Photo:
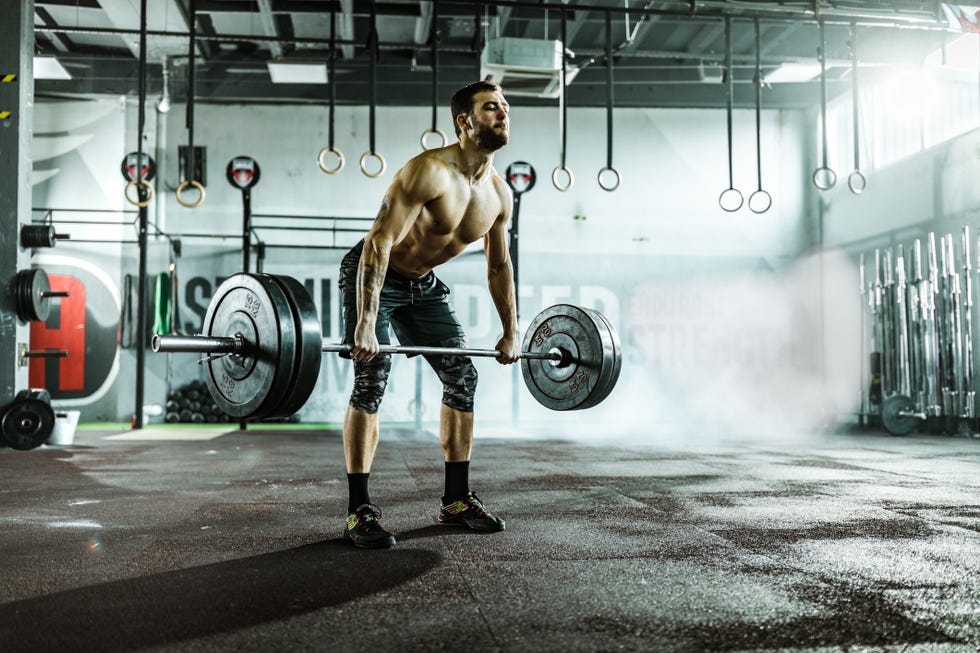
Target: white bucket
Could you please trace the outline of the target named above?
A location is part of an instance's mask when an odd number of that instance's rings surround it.
[[[80,411],[56,411],[56,418],[54,427],[51,435],[47,441],[47,445],[58,446],[67,446],[73,444],[75,433],[80,415]]]

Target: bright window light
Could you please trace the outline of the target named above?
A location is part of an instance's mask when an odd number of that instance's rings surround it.
[[[943,57],[943,48],[937,49],[926,57],[925,63],[931,66],[953,68],[970,71],[977,71],[980,67],[980,61],[978,61],[978,34],[963,34],[945,45],[945,63]]]
[[[282,84],[327,84],[327,72],[325,64],[269,63],[267,65],[272,82]]]
[[[897,74],[885,82],[881,88],[881,97],[890,114],[899,120],[909,120],[923,118],[934,108],[938,91],[938,85],[934,78],[920,70],[906,70]]]
[[[64,67],[56,57],[50,56],[33,56],[33,63],[34,79],[44,79],[67,80],[72,79],[71,75]]]
[[[765,83],[780,83],[805,82],[813,79],[819,75],[821,71],[821,67],[819,63],[783,63],[775,70],[764,77]]]

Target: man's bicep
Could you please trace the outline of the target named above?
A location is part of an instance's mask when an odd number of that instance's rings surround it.
[[[426,201],[426,189],[410,184],[411,180],[407,180],[398,175],[388,190],[371,231],[373,236],[392,240],[393,243],[400,241],[411,224],[419,215]]]

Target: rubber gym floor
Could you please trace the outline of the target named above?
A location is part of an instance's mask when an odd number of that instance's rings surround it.
[[[873,431],[771,440],[644,442],[643,438],[591,440],[478,434],[470,485],[507,524],[506,532],[484,535],[434,524],[443,483],[441,453],[434,433],[394,428],[383,432],[370,488],[399,544],[389,551],[356,551],[340,538],[346,502],[341,437],[335,429],[108,429],[80,428],[72,445],[27,451],[0,450],[0,651],[30,651],[976,651],[980,643],[980,439],[922,435],[897,438]]]

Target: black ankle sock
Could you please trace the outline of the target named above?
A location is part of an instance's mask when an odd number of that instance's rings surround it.
[[[445,494],[443,498],[444,505],[448,503],[465,497],[469,493],[468,478],[469,461],[461,462],[445,462]]]
[[[370,499],[368,491],[368,487],[369,473],[361,473],[351,474],[347,474],[349,489],[349,494],[348,513],[351,514],[355,512],[357,508],[366,503],[370,503]]]

